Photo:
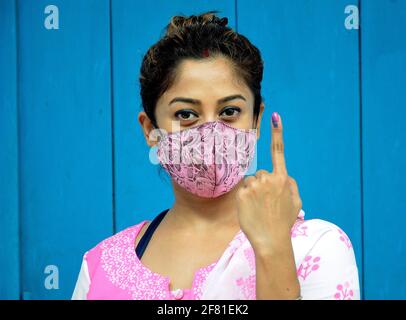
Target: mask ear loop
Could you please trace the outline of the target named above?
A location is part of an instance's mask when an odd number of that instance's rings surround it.
[[[149,137],[152,137],[154,141],[158,142],[153,146],[150,148],[149,153],[149,159],[152,164],[157,165],[161,162],[159,160],[158,157],[158,144],[161,140],[163,135],[162,130],[155,124],[157,123],[152,123],[153,127],[153,128],[149,134]]]
[[[154,134],[154,136],[157,140],[155,141],[159,142],[161,139],[163,135],[162,131],[163,131],[167,132],[163,129],[160,129],[157,124],[156,121],[156,120],[152,121],[151,121],[153,128],[151,131],[158,132],[158,134]]]

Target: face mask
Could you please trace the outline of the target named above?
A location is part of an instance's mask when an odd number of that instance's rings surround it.
[[[213,121],[194,127],[161,135],[157,145],[157,156],[160,163],[176,183],[188,191],[201,197],[214,198],[228,192],[243,178],[251,163],[254,156],[257,138],[255,129],[244,130],[235,128],[221,121]]]

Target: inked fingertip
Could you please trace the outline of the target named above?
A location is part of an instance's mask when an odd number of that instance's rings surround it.
[[[273,112],[271,117],[272,123],[274,128],[278,128],[279,120],[280,118],[278,113],[277,112]]]

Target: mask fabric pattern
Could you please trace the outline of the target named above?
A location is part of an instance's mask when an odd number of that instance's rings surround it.
[[[201,197],[210,198],[215,198],[230,191],[244,176],[254,157],[257,137],[255,129],[238,129],[222,121],[213,121],[204,123],[198,126],[178,131],[161,134],[158,142],[157,156],[160,163],[176,183],[188,191]]]

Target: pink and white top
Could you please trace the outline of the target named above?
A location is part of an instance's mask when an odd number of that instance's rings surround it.
[[[136,236],[147,221],[147,219],[106,239],[84,254],[80,271],[72,299],[149,300],[256,300],[255,256],[249,241],[241,230],[236,234],[219,260],[195,271],[192,287],[170,290],[170,278],[154,272],[143,265],[136,254],[134,244]],[[302,209],[291,231],[291,238],[299,282],[303,299],[328,299],[343,300],[360,299],[358,271],[353,248],[350,240],[343,230],[334,224],[320,219],[304,220],[304,212]]]

